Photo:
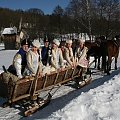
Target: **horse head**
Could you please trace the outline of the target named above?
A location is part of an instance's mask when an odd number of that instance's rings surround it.
[[[119,47],[120,45],[120,35],[116,35],[114,38],[114,39],[118,45]]]

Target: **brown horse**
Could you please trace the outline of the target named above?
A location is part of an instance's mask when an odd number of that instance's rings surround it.
[[[119,40],[107,40],[107,48],[108,62],[108,67],[107,65],[108,72],[108,74],[111,69],[111,64],[113,60],[114,57],[115,59],[115,71],[117,68],[117,61],[119,53]]]
[[[100,43],[96,41],[95,42],[85,41],[85,45],[88,49],[87,56],[89,60],[90,55],[91,56],[95,57],[94,58],[95,66],[96,69],[96,66],[99,70],[100,68],[100,60],[101,54],[100,47]],[[98,60],[99,61],[97,61],[97,60]],[[97,63],[98,62],[98,65]]]

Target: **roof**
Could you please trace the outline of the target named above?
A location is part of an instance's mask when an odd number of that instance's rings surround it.
[[[13,28],[4,28],[4,31],[3,29],[2,35],[9,34],[17,34],[16,30]]]

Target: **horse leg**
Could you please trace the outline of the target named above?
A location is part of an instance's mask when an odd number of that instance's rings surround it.
[[[115,70],[117,70],[117,57],[115,57]]]
[[[95,61],[95,65],[94,68],[96,68],[97,64],[96,66],[97,62],[97,59],[95,55],[94,57]]]
[[[112,61],[112,57],[110,56],[108,56],[107,67],[107,74],[110,75],[111,65]]]
[[[107,72],[106,67],[106,56],[104,54],[102,57],[102,68],[104,71],[105,74]]]
[[[98,57],[98,67],[97,67],[99,71],[100,69],[100,57]]]
[[[111,56],[108,60],[108,69],[110,72],[111,68],[112,58]]]

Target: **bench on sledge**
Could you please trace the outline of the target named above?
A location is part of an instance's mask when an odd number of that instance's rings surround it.
[[[28,76],[24,78],[20,79],[19,79],[15,82],[13,82],[10,78],[10,81],[8,82],[4,82],[3,75],[5,73],[1,73],[0,76],[0,91],[6,91],[4,92],[0,92],[0,96],[2,97],[6,97],[7,98],[7,102],[3,104],[4,107],[9,106],[14,103],[21,101],[30,101],[29,105],[28,106],[22,105],[25,107],[25,111],[23,112],[25,116],[28,116],[33,113],[40,108],[41,108],[49,103],[52,97],[53,96],[49,93],[46,99],[41,99],[39,96],[41,92],[47,90],[56,86],[58,86],[75,79],[76,78],[81,77],[82,73],[82,68],[78,67],[73,68],[69,67],[70,68],[66,68],[63,70],[58,72],[58,71],[53,72],[49,74],[45,74],[44,76],[38,76],[38,72],[35,77],[30,77]],[[85,84],[84,85],[83,82],[81,87],[87,84],[91,81],[91,75],[89,75],[89,77],[85,80],[84,81]],[[34,100],[37,104],[33,104]],[[7,75],[7,72],[6,73]]]

